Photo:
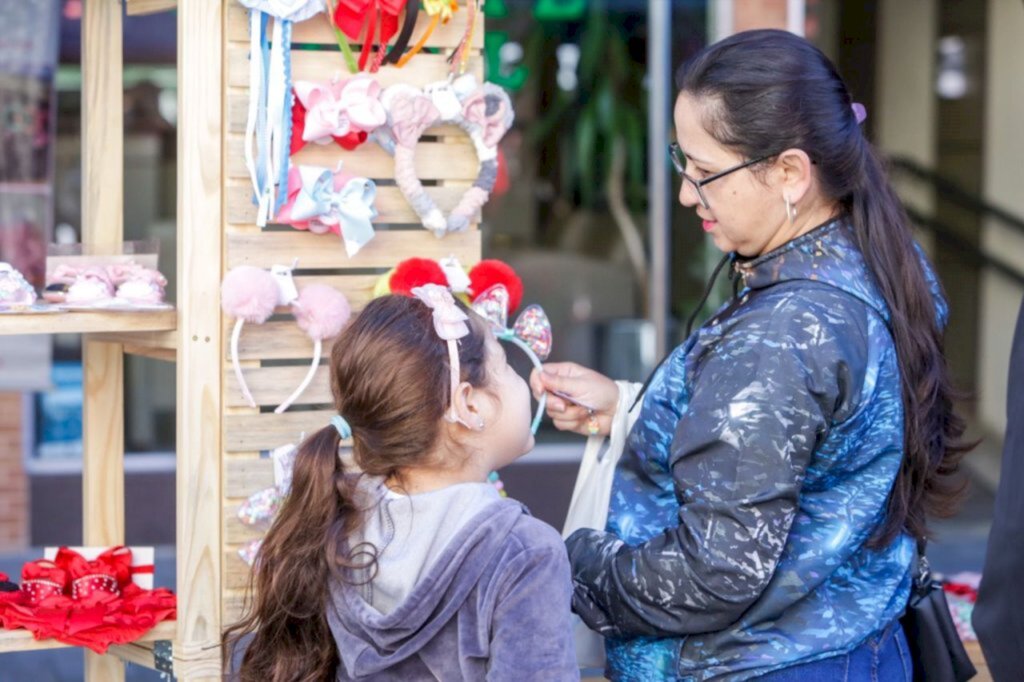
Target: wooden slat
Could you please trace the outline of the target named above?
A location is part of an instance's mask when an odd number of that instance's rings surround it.
[[[230,456],[225,458],[224,465],[224,485],[223,494],[227,500],[236,500],[242,498],[246,498],[253,493],[274,485],[272,460],[267,457],[251,456]],[[234,515],[237,511],[237,501],[225,505],[225,514],[229,516]],[[293,442],[299,438],[297,433],[293,438]],[[277,445],[285,445],[284,441]]]
[[[420,220],[398,188],[394,186],[378,186],[374,205],[379,214],[374,223],[385,224],[419,225]],[[235,224],[254,225],[256,220],[256,207],[252,201],[252,186],[245,180],[232,180],[226,188],[227,222]],[[447,214],[456,206],[470,184],[467,182],[449,187],[427,187],[427,191],[441,210]],[[341,248],[340,239],[337,246]],[[4,322],[0,318],[0,326]]]
[[[84,6],[82,20],[82,212],[83,242],[93,246],[114,247],[123,240],[123,73],[121,4],[115,0],[93,0]],[[86,340],[83,346],[83,436],[82,440],[83,540],[85,545],[112,546],[124,543],[124,484],[123,465],[124,449],[123,352],[121,345]],[[123,682],[125,667],[118,659],[86,651],[85,656],[85,679],[89,682]]]
[[[266,359],[271,360],[292,359],[312,356],[312,349],[308,337],[291,321],[286,322],[269,322],[262,325],[248,325],[244,328],[239,341],[239,359],[244,360]],[[324,341],[323,355],[328,356],[333,345],[333,339]],[[226,350],[224,357],[228,357]]]
[[[419,87],[445,79],[448,73],[447,57],[442,54],[421,54],[401,69],[390,66],[383,67],[374,77],[384,87],[399,83],[405,83]],[[342,57],[338,51],[292,51],[292,80],[328,80],[336,76],[345,77],[349,73]],[[248,43],[233,42],[226,47],[228,85],[232,87],[247,88],[249,77]],[[474,50],[467,64],[467,71],[479,74],[482,69],[482,57]]]
[[[265,528],[258,529],[244,524],[237,518],[237,511],[240,504],[229,505],[228,513],[225,518],[224,541],[226,547],[237,548],[252,540],[262,537],[265,533]]]
[[[233,591],[243,595],[245,591],[248,588],[251,574],[251,568],[242,560],[236,551],[243,545],[240,544],[236,545],[225,546],[225,554],[224,558],[225,566],[225,589]]]
[[[303,431],[309,435],[329,424],[330,418],[335,414],[333,410],[317,410],[315,411],[287,412],[283,414],[263,413],[224,415],[225,427],[224,448],[226,452],[247,452],[271,449],[296,440]]]
[[[407,231],[378,231],[374,238],[351,260],[342,249],[325,248],[325,236],[296,231],[227,234],[228,268],[244,264],[267,268],[283,259],[298,258],[301,267],[306,269],[371,268],[389,268],[399,261],[410,256],[439,259],[454,254],[463,265],[471,265],[479,260],[480,246],[480,232],[475,229],[450,234],[440,240],[425,229]]]
[[[308,372],[309,366],[289,366],[287,367],[268,367],[243,369],[244,377],[254,399],[261,406],[276,406],[282,403],[298,386]],[[293,405],[328,405],[332,403],[329,374],[327,366],[321,365],[318,369],[312,382]],[[242,407],[248,404],[241,392],[231,366],[225,368],[225,399],[227,406]]]
[[[220,679],[221,591],[222,581],[220,524],[211,520],[221,517],[221,434],[222,394],[220,288],[223,246],[219,227],[224,221],[222,165],[224,138],[223,128],[224,76],[223,63],[224,13],[233,0],[179,0],[178,18],[177,257],[178,282],[188,284],[179,288],[179,331],[177,389],[177,532],[177,589],[181,607],[173,656],[176,676],[182,680]]]
[[[415,154],[415,165],[417,176],[422,180],[453,180],[474,181],[479,173],[479,160],[468,137],[461,137],[445,142],[423,142],[417,146]],[[355,174],[373,179],[394,179],[394,159],[376,144],[367,143],[351,151],[344,150],[336,145],[309,144],[290,158],[293,165],[311,165],[335,168],[340,160],[343,164],[343,168]],[[243,139],[242,135],[228,135],[227,173],[229,178],[248,179],[249,175],[245,165]]]
[[[328,23],[325,15],[294,24],[291,44],[319,44],[336,45],[336,38]],[[447,25],[439,24],[426,43],[427,47],[440,47],[457,45],[465,31],[466,17],[463,7]],[[237,4],[231,4],[227,16],[227,40],[245,42],[249,40],[248,17],[245,8]],[[483,13],[477,13],[477,19],[471,42],[473,47],[479,49],[483,44]],[[420,12],[411,43],[417,43],[430,19],[425,12]],[[173,2],[173,0],[147,0],[151,2]],[[141,0],[131,0],[129,6],[137,3]],[[358,52],[360,45],[355,45],[354,50]]]
[[[170,10],[177,7],[177,0],[126,0],[126,14],[130,16],[136,16],[157,13]]]

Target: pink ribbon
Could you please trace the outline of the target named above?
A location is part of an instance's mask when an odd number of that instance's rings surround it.
[[[411,294],[432,309],[434,328],[439,337],[448,343],[451,387],[449,408],[445,418],[450,422],[461,422],[455,411],[455,403],[460,377],[460,368],[457,344],[457,340],[469,335],[468,317],[456,304],[447,288],[432,283],[411,289]]]
[[[358,76],[342,82],[325,84],[307,81],[297,81],[294,86],[296,99],[307,110],[302,138],[306,142],[326,142],[333,137],[344,137],[354,131],[371,132],[386,122],[387,114],[379,100],[381,87],[374,79],[367,76]]]

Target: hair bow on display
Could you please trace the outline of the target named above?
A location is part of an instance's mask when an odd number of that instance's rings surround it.
[[[297,448],[296,444],[291,443],[276,448],[269,453],[273,462],[274,474],[274,485],[253,493],[239,508],[237,515],[240,521],[245,525],[264,531],[268,529],[290,489]],[[261,537],[250,541],[238,550],[239,556],[251,566],[262,542]]]
[[[538,371],[542,370],[542,362],[549,357],[552,347],[552,334],[550,322],[546,314],[539,305],[531,304],[520,314],[512,328],[507,327],[509,307],[509,292],[503,284],[497,284],[473,298],[472,309],[489,321],[493,326],[495,334],[500,340],[512,343],[524,351]],[[546,402],[546,393],[541,398],[531,428],[535,434],[540,424]]]
[[[489,197],[498,176],[498,144],[514,122],[514,112],[508,95],[500,88],[489,83],[479,85],[471,74],[451,81],[443,81],[429,85],[423,90],[402,83],[386,89],[380,99],[388,113],[387,124],[375,130],[373,137],[395,160],[395,180],[403,195],[420,219],[424,227],[442,237],[449,232],[465,230],[477,216]],[[427,192],[415,173],[415,148],[426,129],[443,124],[453,124],[463,129],[472,141],[480,163],[477,177],[447,218]]]
[[[329,144],[332,140],[345,149],[352,150],[365,141],[369,133],[386,122],[386,112],[379,100],[382,88],[372,77],[358,76],[347,80],[324,83],[308,81],[297,81],[294,85],[295,99],[292,112],[292,135],[290,151],[294,154],[304,147],[306,143]]]
[[[378,215],[374,205],[377,187],[373,181],[363,177],[356,177],[342,171],[315,166],[295,166],[289,171],[288,200],[277,216],[276,221],[319,234],[331,232],[342,237],[348,257],[354,257],[375,235],[372,222]]]
[[[375,42],[379,45],[378,54],[370,70],[374,72],[379,68],[386,54],[387,43],[398,31],[398,18],[406,4],[406,0],[334,0],[333,24],[351,41],[357,41],[365,28],[365,36],[358,64],[360,70],[366,69],[369,56]]]

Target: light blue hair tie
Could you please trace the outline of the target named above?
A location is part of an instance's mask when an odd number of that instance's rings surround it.
[[[331,418],[331,423],[337,431],[341,439],[345,440],[351,437],[352,433],[351,427],[345,419],[340,415],[336,415]]]

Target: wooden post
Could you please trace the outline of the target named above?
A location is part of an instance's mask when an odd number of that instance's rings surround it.
[[[179,0],[177,13],[178,57],[177,232],[178,236],[177,451],[177,586],[179,602],[177,638],[173,650],[175,674],[179,680],[220,679],[221,589],[221,460],[222,373],[220,360],[221,340],[219,291],[222,268],[222,102],[224,95],[222,64],[224,7],[229,0]]]
[[[84,4],[82,23],[82,230],[84,243],[94,245],[119,245],[123,238],[123,105],[122,8],[119,0],[91,0]],[[85,545],[110,546],[124,543],[124,495],[123,350],[120,344],[91,341],[86,337],[83,346],[84,394],[83,417],[83,541]],[[90,682],[123,682],[124,666],[117,657],[85,652],[85,675]]]

